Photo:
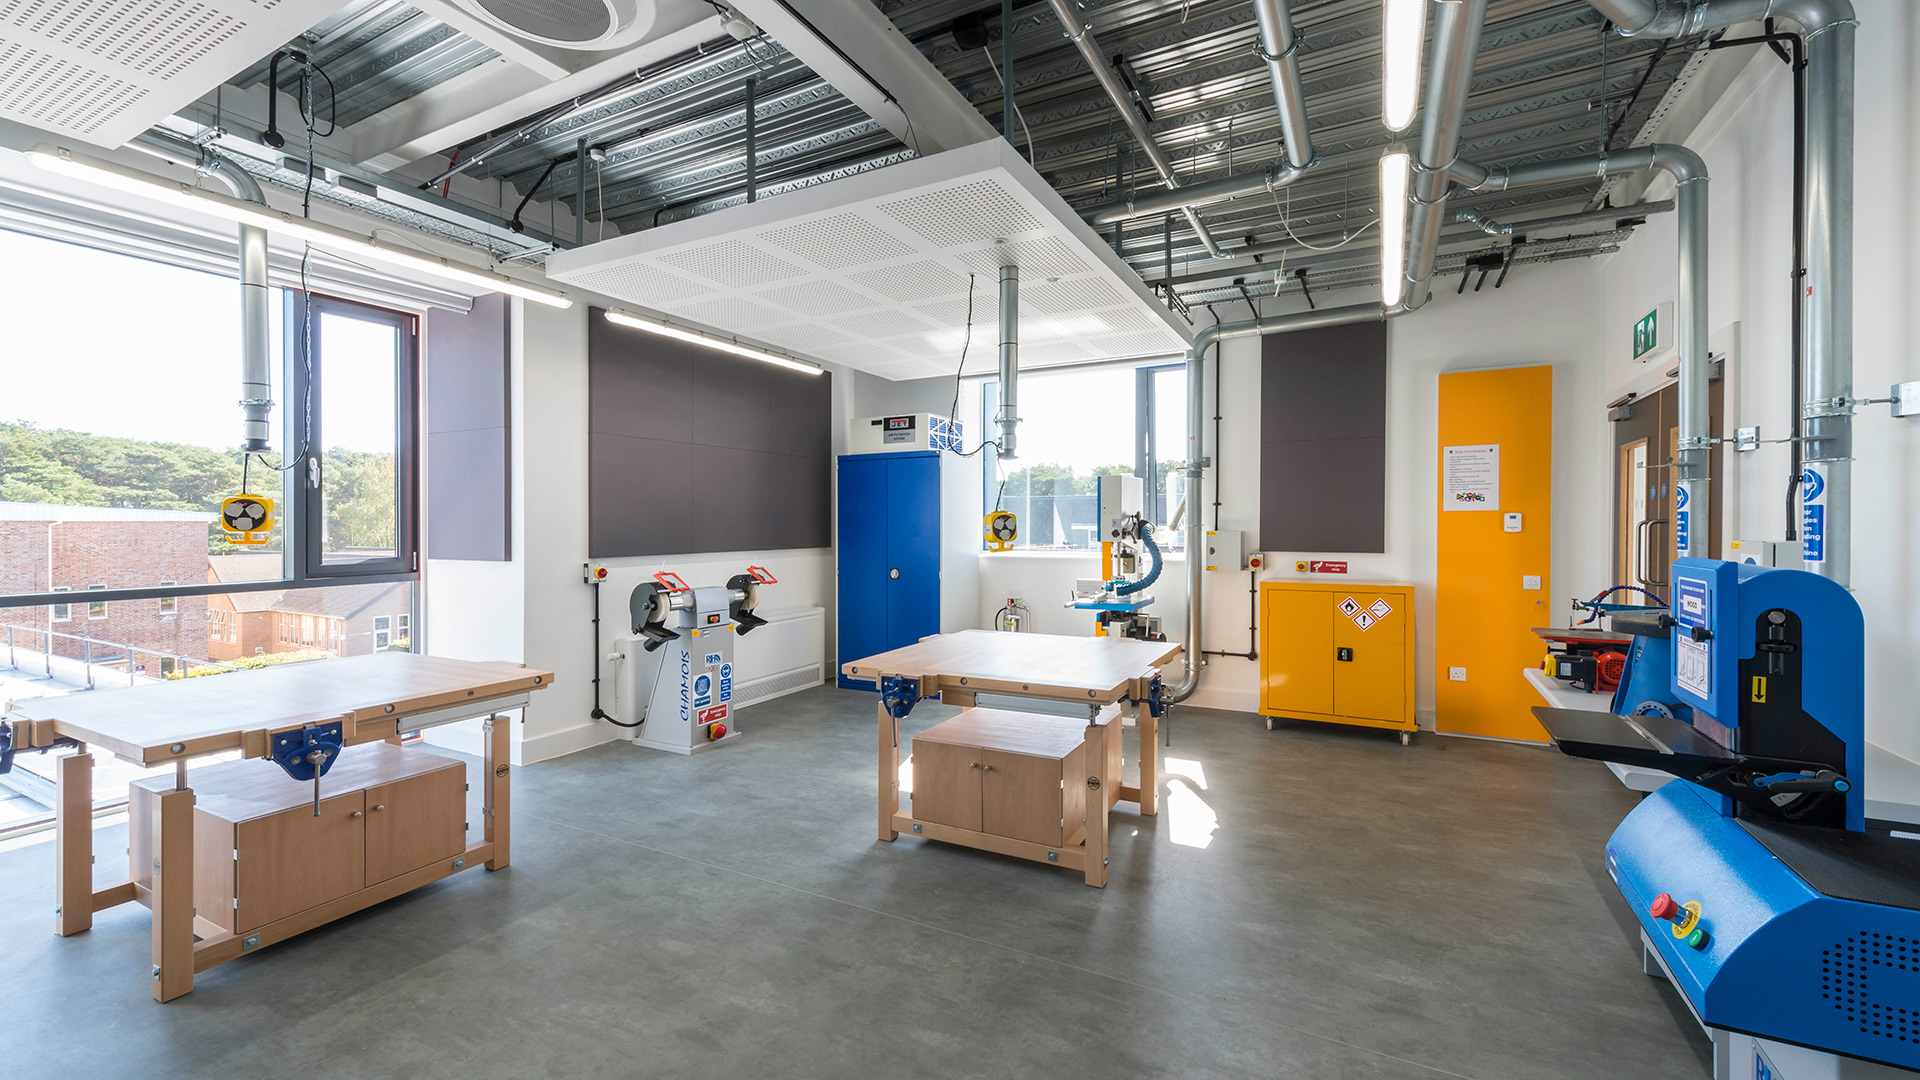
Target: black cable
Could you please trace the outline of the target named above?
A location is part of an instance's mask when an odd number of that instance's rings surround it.
[[[596,579],[593,583],[594,597],[593,629],[594,649],[593,664],[594,676],[592,680],[594,695],[594,706],[589,717],[598,720],[604,720],[617,726],[628,728],[637,728],[643,726],[646,721],[629,722],[623,721],[605,712],[602,707],[600,690],[601,648],[601,637],[600,632],[601,614],[600,595],[602,582]]]
[[[509,223],[510,230],[517,233],[524,232],[525,226],[521,218],[524,210],[551,175],[563,159],[557,157],[548,161],[547,165],[535,182],[528,190],[516,208]]]

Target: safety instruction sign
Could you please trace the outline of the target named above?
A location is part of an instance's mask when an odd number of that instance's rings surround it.
[[[1444,446],[1442,467],[1443,475],[1442,508],[1447,511],[1470,510],[1498,511],[1500,506],[1500,448],[1498,444]]]
[[[1390,606],[1383,598],[1378,598],[1367,608],[1376,619],[1385,618],[1392,610]]]
[[[1694,641],[1690,635],[1677,635],[1675,639],[1676,657],[1675,684],[1702,699],[1711,697],[1711,679],[1710,648],[1707,643]]]
[[[1822,471],[1817,467],[1809,465],[1805,468],[1802,479],[1802,511],[1801,534],[1803,542],[1803,560],[1808,563],[1824,562],[1824,514],[1827,484]]]
[[[719,669],[719,700],[723,703],[729,702],[731,698],[732,680],[732,667],[730,663],[723,663]]]
[[[1376,621],[1374,616],[1368,610],[1361,610],[1353,616],[1353,620],[1356,626],[1363,632],[1369,629]]]

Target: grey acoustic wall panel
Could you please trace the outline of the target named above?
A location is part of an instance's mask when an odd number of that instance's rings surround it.
[[[808,375],[608,323],[599,308],[589,312],[590,425],[590,555],[595,558],[830,547],[831,421],[832,373]]]
[[[466,314],[431,308],[426,319],[427,530],[429,559],[506,561],[511,557],[510,388],[507,297],[495,294],[478,298]]]
[[[1275,552],[1383,552],[1385,548],[1386,324],[1375,322],[1286,333],[1262,338],[1262,396],[1260,546]]]

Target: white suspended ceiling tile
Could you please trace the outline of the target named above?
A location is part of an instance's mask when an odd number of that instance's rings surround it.
[[[0,117],[104,147],[118,147],[346,5],[341,0],[0,0]]]
[[[740,334],[767,344],[894,378],[952,375],[967,337],[969,289],[972,293],[972,339],[966,362],[969,373],[996,366],[998,278],[1002,265],[1020,267],[1023,364],[1180,355],[1193,335],[1194,327],[1165,308],[1097,233],[1003,140],[992,140],[550,255],[549,276],[723,335]]]

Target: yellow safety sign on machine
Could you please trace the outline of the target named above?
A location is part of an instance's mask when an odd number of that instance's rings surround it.
[[[244,494],[224,499],[221,508],[221,524],[230,542],[239,545],[263,545],[268,542],[274,522],[273,514],[274,502],[268,497],[250,494]]]

